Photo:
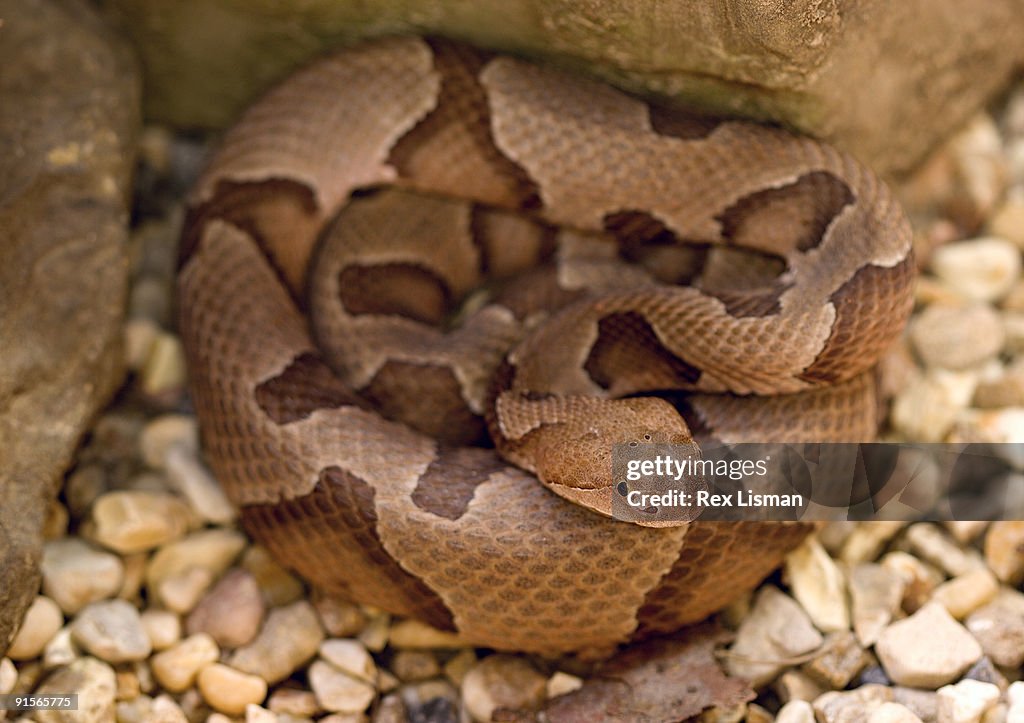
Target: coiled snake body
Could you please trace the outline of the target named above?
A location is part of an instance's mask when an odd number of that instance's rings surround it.
[[[179,277],[181,323],[206,455],[251,533],[287,564],[330,592],[455,630],[476,645],[549,653],[600,648],[698,621],[761,578],[807,533],[807,524],[705,523],[651,529],[609,519],[610,493],[610,445],[631,438],[691,444],[692,437],[736,441],[866,441],[875,433],[877,406],[870,368],[907,319],[911,268],[909,227],[885,186],[856,162],[823,144],[752,124],[697,122],[607,87],[446,41],[403,38],[378,41],[321,60],[272,91],[230,131],[192,196]],[[693,392],[676,405],[646,393],[666,390]]]

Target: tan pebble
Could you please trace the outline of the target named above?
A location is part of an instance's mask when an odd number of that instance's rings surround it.
[[[960,294],[975,301],[989,302],[997,300],[1006,294],[1020,275],[1021,269],[1020,250],[1010,241],[996,237],[985,237],[947,244],[935,250],[931,257],[931,266],[938,277]]]
[[[371,617],[360,632],[357,637],[366,647],[369,650],[373,652],[381,652],[388,643],[390,631],[391,621],[390,615],[382,612]]]
[[[267,695],[267,682],[258,676],[248,674],[220,663],[213,663],[202,668],[198,675],[197,682],[199,691],[205,701],[216,710],[229,715],[239,715],[244,713],[247,705],[261,703]]]
[[[139,372],[150,357],[157,339],[162,331],[160,325],[152,319],[146,318],[134,318],[126,321],[122,328],[122,336],[124,343],[126,365],[131,372]]]
[[[846,584],[843,574],[816,538],[811,537],[786,557],[785,573],[794,596],[819,630],[826,632],[848,630],[850,626]]]
[[[407,723],[410,719],[406,705],[399,695],[394,694],[384,696],[376,707],[373,719],[373,723]]]
[[[979,410],[971,409],[963,410],[958,416],[954,429],[947,439],[951,442],[992,443],[996,444],[1019,443],[1024,442],[1024,407],[1007,407],[993,410]]]
[[[188,614],[196,605],[202,596],[214,581],[214,573],[207,569],[199,567],[192,567],[167,576],[157,586],[155,591],[157,599],[169,609],[179,614]]]
[[[988,569],[976,569],[958,576],[940,585],[934,592],[933,599],[943,605],[954,618],[961,620],[978,608],[992,600],[998,592],[999,586],[995,577]]]
[[[435,677],[440,674],[441,668],[433,654],[427,651],[417,650],[398,650],[391,660],[391,669],[398,678],[403,681],[420,681]]]
[[[377,690],[381,693],[387,693],[397,689],[402,682],[387,669],[379,668],[377,678],[375,685]]]
[[[16,668],[12,661],[7,656],[0,659],[0,694],[4,695],[10,693],[14,688],[17,681],[18,673]]]
[[[43,596],[37,596],[26,612],[19,628],[7,651],[7,656],[13,660],[26,660],[40,656],[48,642],[53,638],[62,627],[64,620],[60,607],[50,598]]]
[[[357,640],[347,639],[326,639],[319,645],[319,653],[322,658],[340,670],[355,678],[371,683],[377,678],[377,667],[369,653],[363,644]]]
[[[924,721],[933,721],[937,718],[938,696],[934,691],[897,686],[892,687],[893,695],[893,702],[903,705]]]
[[[256,579],[268,604],[272,607],[278,607],[289,604],[304,597],[304,589],[301,581],[276,562],[264,548],[256,544],[247,548],[241,562],[241,566],[252,574]]]
[[[986,521],[947,521],[942,524],[960,544],[966,544],[972,542],[980,536],[987,528],[989,523]]]
[[[148,553],[138,553],[122,556],[123,572],[122,584],[117,593],[117,597],[132,602],[140,602],[140,595],[145,578],[145,574],[149,558]]]
[[[323,632],[312,605],[304,600],[284,607],[274,609],[269,613],[259,634],[253,642],[236,650],[230,659],[232,665],[243,671],[259,675],[269,683],[273,684],[288,677],[304,663],[315,655],[323,638]]]
[[[54,671],[34,692],[39,695],[58,694],[64,695],[74,693],[78,695],[78,714],[73,720],[85,723],[106,723],[115,719],[116,675],[110,665],[91,657],[81,657],[66,667]],[[54,710],[50,711],[37,711],[34,715],[37,723],[63,723],[69,719],[65,717],[65,712]]]
[[[981,657],[982,651],[980,646],[967,630],[953,619],[942,605],[933,602],[926,605],[913,615],[890,625],[881,635],[875,647],[875,651],[891,680],[900,685],[933,689],[953,681]]]
[[[139,680],[136,674],[130,670],[116,670],[116,699],[119,701],[129,700],[138,697],[141,692],[141,688]]]
[[[168,481],[174,489],[187,499],[191,507],[203,520],[216,524],[228,524],[236,517],[236,513],[219,484],[199,458],[196,449],[188,444],[172,444],[167,449],[164,460]]]
[[[373,685],[346,674],[327,662],[318,659],[309,667],[308,674],[310,685],[320,706],[327,711],[349,713],[360,713],[368,708],[376,694]]]
[[[898,703],[892,702],[885,702],[876,708],[867,719],[867,723],[922,723],[921,719],[906,707]]]
[[[314,694],[310,691],[283,687],[274,691],[270,696],[267,702],[267,708],[276,713],[297,716],[311,717],[320,710]]]
[[[231,564],[246,545],[246,539],[242,534],[234,530],[219,528],[213,528],[193,532],[160,548],[151,558],[146,574],[146,582],[149,589],[155,592],[163,581],[172,576],[185,572],[191,568],[198,568],[206,570],[215,578],[219,577]]]
[[[948,389],[935,379],[927,376],[914,380],[897,394],[892,406],[891,418],[894,428],[906,438],[910,440],[924,442],[941,442],[956,422],[957,414],[962,407],[951,398]]]
[[[121,587],[124,572],[121,560],[115,555],[98,549],[76,538],[63,538],[45,544],[41,566],[43,581],[43,592],[57,603],[65,614],[72,615],[88,604],[114,595]]]
[[[144,719],[144,723],[188,723],[188,719],[185,713],[175,700],[165,694],[153,699],[151,708],[149,713]]]
[[[492,713],[498,708],[509,708],[519,710],[538,710],[545,700],[547,679],[524,659],[502,654],[486,657],[465,675],[461,688],[461,697],[468,713],[477,721],[491,721]]]
[[[827,691],[821,684],[811,678],[805,673],[798,670],[787,670],[778,677],[774,684],[774,688],[780,700],[784,703],[792,701],[802,701],[811,702]]]
[[[214,712],[207,717],[205,723],[237,723],[237,719],[231,718],[221,713]]]
[[[171,692],[180,693],[192,686],[200,670],[207,665],[218,660],[219,650],[215,641],[206,633],[199,633],[189,637],[170,648],[153,656],[150,662],[153,675],[163,688]]]
[[[124,554],[146,551],[167,543],[185,534],[189,525],[189,510],[183,502],[172,494],[134,491],[117,491],[103,494],[97,499],[92,508],[92,518],[96,526],[95,535],[99,543],[119,553]]]
[[[145,659],[151,653],[151,644],[143,628],[139,614],[135,607],[123,600],[108,600],[92,603],[79,612],[72,624],[72,636],[74,641],[86,651],[110,663],[119,663]]]
[[[142,392],[149,397],[160,398],[180,393],[184,387],[187,375],[184,352],[180,339],[174,334],[161,332],[153,342],[149,355],[141,369],[139,383]]]
[[[989,229],[993,235],[1004,238],[1016,245],[1020,249],[1024,249],[1024,198],[1009,198],[999,206],[989,221]]]
[[[181,621],[178,615],[168,610],[148,609],[141,613],[141,622],[146,633],[150,640],[153,650],[158,651],[166,650],[177,643],[181,638]]]
[[[45,668],[50,669],[66,666],[79,657],[81,653],[79,647],[74,643],[70,624],[66,625],[53,636],[46,646],[43,653],[43,664]]]
[[[788,659],[817,649],[823,641],[821,634],[816,630],[804,610],[794,601],[771,585],[762,588],[757,594],[753,608],[738,630],[735,641],[726,660],[726,668],[731,675],[749,680],[755,688],[769,682],[786,667]]]
[[[880,521],[868,523],[859,523],[846,539],[841,549],[840,558],[843,562],[850,564],[873,561],[878,557],[889,542],[905,527],[906,523],[895,521]]]
[[[561,671],[557,671],[547,680],[546,687],[546,694],[549,699],[576,691],[583,686],[583,680],[577,676]]]
[[[42,531],[43,539],[47,541],[58,539],[67,535],[68,531],[69,513],[66,507],[58,500],[54,499],[50,503],[47,508],[47,512]]]
[[[248,644],[256,637],[265,614],[265,606],[260,588],[254,576],[247,570],[236,568],[227,572],[199,602],[188,617],[187,628],[190,633],[206,632],[223,647],[233,648]]]
[[[995,356],[1002,348],[1004,340],[1003,325],[998,313],[989,306],[982,304],[976,304],[966,307],[930,306],[912,320],[910,327],[910,339],[926,366],[957,370],[976,366]]]
[[[255,704],[248,704],[245,710],[245,723],[279,723],[279,717],[272,712]]]
[[[983,650],[996,664],[1010,668],[1017,668],[1024,664],[1024,594],[1012,589],[1003,587],[993,601],[970,614],[965,622],[966,627],[979,642]]]
[[[146,464],[153,469],[164,469],[167,451],[172,445],[183,444],[194,451],[199,449],[198,426],[196,418],[188,415],[166,414],[153,419],[144,426],[139,437],[139,451]]]
[[[828,634],[822,647],[822,652],[802,666],[802,670],[815,680],[832,689],[843,689],[853,680],[855,676],[871,662],[871,657],[858,643],[854,634],[849,631],[837,631]]]
[[[815,723],[815,715],[814,710],[810,702],[803,700],[791,700],[780,709],[775,719],[776,723]]]
[[[984,551],[987,564],[1001,581],[1011,586],[1017,586],[1024,582],[1024,521],[998,521],[991,524],[985,539]]]
[[[946,685],[938,690],[938,720],[942,723],[979,723],[983,714],[998,702],[1002,692],[994,684],[965,679],[954,685]]]
[[[828,723],[840,723],[844,721],[861,720],[863,716],[869,715],[876,710],[883,704],[892,700],[893,694],[891,689],[880,685],[870,684],[847,691],[830,691],[817,698],[812,704],[818,720]]]
[[[465,642],[455,633],[440,630],[417,620],[406,619],[398,622],[391,626],[389,641],[394,647],[403,648],[459,648],[465,646]]]
[[[1017,361],[1019,366],[1019,356],[1024,350],[1024,303],[1022,299],[1022,306],[1014,310],[1006,310],[1001,314],[1005,336],[1004,344],[1006,351],[1018,357]],[[1012,398],[1002,404],[996,405],[993,400],[988,406],[1017,406],[1021,404]],[[1012,390],[1015,395],[1017,390]]]
[[[333,637],[343,638],[355,636],[362,630],[366,623],[366,617],[359,607],[352,603],[334,598],[320,595],[314,598],[314,605],[326,632]]]
[[[943,574],[933,566],[920,560],[907,552],[895,551],[886,554],[881,561],[882,566],[900,577],[903,581],[903,598],[900,605],[907,612],[913,612],[917,610],[930,600],[934,590],[944,579]]]
[[[477,657],[474,650],[468,648],[461,651],[444,664],[443,669],[446,677],[456,686],[460,686],[467,672],[474,667],[477,661]]]
[[[366,723],[366,716],[362,714],[333,713],[319,719],[316,723]]]
[[[133,699],[124,701],[118,701],[115,706],[117,723],[149,723],[149,717],[152,711],[153,705],[153,699],[147,695],[140,695]]]
[[[851,568],[849,575],[849,583],[853,626],[859,642],[866,647],[873,645],[884,628],[890,623],[900,607],[905,585],[904,578],[879,564],[871,563],[862,563]]]
[[[930,523],[919,523],[911,526],[906,533],[906,539],[912,549],[923,558],[942,569],[952,576],[958,576],[974,570],[983,568],[985,563],[975,551],[962,549],[937,526]]]

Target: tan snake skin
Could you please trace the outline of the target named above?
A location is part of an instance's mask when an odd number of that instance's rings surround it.
[[[656,529],[610,520],[610,447],[621,441],[867,441],[875,435],[878,412],[871,367],[905,322],[910,306],[910,233],[902,213],[883,184],[850,158],[818,142],[747,123],[698,121],[648,104],[607,87],[445,41],[405,38],[376,41],[320,61],[270,92],[230,132],[192,195],[179,279],[181,323],[206,455],[250,532],[286,564],[329,592],[458,631],[471,644],[549,654],[603,648],[698,621],[762,579],[809,530],[804,524],[708,522]],[[692,391],[672,403],[646,392]]]

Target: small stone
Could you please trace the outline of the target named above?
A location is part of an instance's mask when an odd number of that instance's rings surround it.
[[[846,539],[842,547],[840,558],[843,562],[854,564],[873,561],[878,558],[882,551],[897,534],[905,527],[906,523],[895,521],[880,521],[868,523],[860,523]]]
[[[296,601],[304,597],[304,589],[301,581],[276,562],[264,548],[254,544],[247,549],[242,559],[241,566],[252,574],[256,579],[267,603],[272,607],[279,607]]]
[[[845,580],[841,571],[818,541],[812,537],[787,556],[785,566],[786,575],[794,596],[819,630],[826,632],[849,630],[850,624]]]
[[[345,638],[355,636],[362,630],[366,623],[366,617],[358,606],[349,602],[330,597],[318,596],[314,598],[314,605],[324,628],[331,637]]]
[[[140,374],[139,385],[144,394],[152,398],[177,397],[184,387],[187,375],[184,352],[180,339],[174,334],[161,332],[154,341]]]
[[[254,704],[248,704],[245,710],[245,723],[280,723],[278,716],[266,709]]]
[[[154,320],[146,318],[127,319],[122,328],[122,336],[125,350],[124,354],[126,367],[133,372],[139,372],[151,354],[155,343],[162,329]]]
[[[750,614],[740,627],[726,663],[726,668],[731,675],[748,679],[755,688],[770,682],[785,667],[789,658],[806,653],[819,647],[822,642],[822,636],[813,626],[808,616],[798,604],[773,586],[766,586],[759,591]]]
[[[570,693],[581,688],[583,684],[583,680],[577,676],[566,673],[562,671],[556,671],[548,680],[546,684],[546,694],[549,699]]]
[[[938,527],[930,523],[918,523],[911,526],[906,533],[906,539],[913,551],[926,560],[946,571],[950,576],[958,576],[974,570],[984,568],[985,563],[975,551],[962,549]]]
[[[371,652],[381,652],[388,643],[390,632],[390,615],[383,613],[372,616],[357,637]]]
[[[873,645],[884,628],[890,623],[900,606],[904,590],[904,579],[881,565],[873,563],[863,563],[853,567],[849,574],[849,584],[854,631],[861,645],[867,647]]]
[[[985,409],[995,409],[1014,406],[1024,406],[1024,361],[1017,360],[998,375],[991,378],[984,378],[980,380],[974,393],[972,404],[977,407]],[[1022,333],[1024,333],[1024,315],[1022,318]]]
[[[76,660],[66,667],[57,670],[44,681],[34,692],[39,695],[57,694],[61,695],[78,694],[78,709],[71,719],[62,711],[37,711],[33,714],[36,721],[40,723],[63,723],[69,720],[84,723],[108,723],[115,719],[115,706],[116,678],[114,670],[104,662],[90,657],[84,657]]]
[[[139,439],[140,454],[147,465],[152,469],[165,469],[167,451],[174,445],[182,444],[191,449],[198,451],[199,447],[198,425],[195,417],[176,414],[167,414],[155,418],[148,422],[142,430]]]
[[[914,687],[937,688],[957,678],[982,656],[982,649],[976,640],[938,603],[929,603],[913,615],[886,628],[875,645],[875,651],[890,678],[898,684]]]
[[[1003,587],[993,601],[973,612],[965,622],[967,628],[981,645],[983,650],[996,664],[1010,668],[1016,668],[1024,664],[1024,594]]]
[[[150,640],[153,650],[158,651],[166,650],[177,643],[181,637],[181,624],[179,616],[172,612],[164,610],[149,609],[143,612],[140,616],[143,628]]]
[[[230,648],[240,647],[252,641],[258,632],[265,613],[265,607],[259,586],[254,576],[248,571],[236,568],[229,571],[218,582],[199,602],[188,617],[187,626],[189,633],[206,632],[223,647]]]
[[[79,648],[73,641],[71,625],[65,625],[51,638],[43,652],[43,664],[45,668],[50,669],[66,666],[79,657],[81,653]]]
[[[400,696],[394,694],[383,697],[377,707],[373,717],[373,723],[407,723],[411,720],[406,705]]]
[[[938,697],[936,692],[898,686],[892,687],[893,695],[893,701],[904,706],[924,721],[933,721],[937,718]]]
[[[544,701],[546,692],[546,678],[522,658],[501,654],[486,657],[466,674],[461,688],[462,700],[469,714],[477,721],[490,721],[495,710],[499,708],[509,708],[515,710],[538,710]]]
[[[773,715],[766,709],[756,704],[752,703],[746,706],[745,715],[741,716],[741,720],[745,720],[748,723],[772,723],[775,719]]]
[[[1012,243],[1002,238],[988,237],[946,244],[936,249],[931,256],[931,266],[936,275],[956,291],[970,300],[988,302],[997,300],[1006,294],[1020,275],[1021,269],[1020,250]]]
[[[997,580],[989,569],[976,569],[958,576],[942,584],[935,589],[933,599],[943,605],[954,618],[961,620],[975,610],[991,601],[997,594],[999,587]]]
[[[792,700],[781,707],[775,719],[776,723],[815,723],[815,713],[811,703],[805,700]]]
[[[954,520],[944,522],[943,525],[956,540],[962,544],[968,544],[978,538],[981,534],[987,528],[989,523],[985,521],[962,521]]]
[[[983,714],[999,700],[1001,693],[997,686],[987,683],[967,679],[961,681],[954,685],[946,685],[938,690],[938,720],[942,723],[979,723]]]
[[[166,451],[164,461],[167,477],[173,488],[186,498],[194,511],[204,520],[216,524],[228,524],[235,518],[236,513],[217,481],[199,459],[197,451],[190,444],[171,444]]]
[[[7,656],[0,659],[0,695],[6,695],[12,691],[17,681],[18,673],[16,668],[12,661]]]
[[[1008,198],[995,212],[989,222],[989,229],[993,235],[1003,238],[1013,243],[1020,249],[1024,249],[1024,198]]]
[[[987,564],[1000,580],[1010,586],[1017,586],[1024,582],[1024,521],[996,521],[990,526],[985,539],[984,551]]]
[[[1006,690],[1009,684],[1006,678],[996,667],[989,656],[984,656],[973,665],[964,673],[964,678],[978,681],[995,685],[1002,691]]]
[[[329,663],[319,660],[311,665],[308,670],[310,685],[320,706],[330,712],[359,713],[366,710],[375,697],[375,690],[373,685],[348,675]]]
[[[52,600],[44,596],[37,596],[24,615],[21,625],[7,651],[7,656],[13,660],[26,660],[38,657],[43,651],[47,644],[62,627],[64,620],[60,607]]]
[[[854,634],[849,631],[832,632],[826,637],[823,652],[801,667],[808,675],[829,688],[836,690],[845,688],[863,668],[871,662],[871,658],[859,645]]]
[[[239,715],[244,713],[247,705],[261,703],[267,695],[267,681],[256,675],[251,675],[220,663],[213,663],[202,668],[197,677],[197,686],[202,697],[212,708],[229,715]]]
[[[165,579],[185,572],[191,568],[198,568],[208,571],[214,580],[220,576],[231,564],[246,544],[245,537],[237,531],[221,528],[215,528],[196,531],[180,539],[161,547],[153,556],[147,569],[146,578],[149,589],[154,592]]]
[[[121,586],[117,593],[117,597],[131,602],[141,600],[140,596],[145,577],[146,568],[148,564],[148,553],[138,553],[121,556],[124,572]]]
[[[188,719],[185,713],[179,705],[169,695],[160,695],[153,699],[149,713],[144,717],[144,723],[188,723]]]
[[[121,554],[128,554],[152,549],[184,535],[189,526],[189,512],[187,506],[173,494],[133,491],[117,491],[103,494],[97,499],[92,508],[92,518],[95,524],[95,538],[97,542]]]
[[[84,608],[77,616],[72,625],[72,636],[75,642],[88,652],[110,663],[118,663],[145,659],[151,653],[151,644],[143,628],[139,614],[135,607],[122,600],[109,600],[92,603]]]
[[[441,670],[436,658],[430,652],[417,650],[399,650],[395,654],[391,662],[390,668],[401,681],[420,681],[435,677],[440,674]]]
[[[378,669],[377,679],[375,684],[378,691],[382,693],[386,693],[398,688],[401,682],[396,676],[386,669]]]
[[[372,684],[377,676],[377,667],[366,648],[358,640],[342,639],[329,639],[323,641],[318,648],[320,656],[339,670],[355,678]]]
[[[73,615],[89,603],[113,596],[121,586],[123,578],[123,566],[118,556],[97,549],[77,538],[63,538],[45,544],[41,566],[44,594],[54,600],[65,614]]]
[[[1004,339],[1004,329],[998,314],[989,305],[975,304],[967,307],[930,306],[912,320],[910,327],[910,338],[926,366],[958,370],[976,366],[993,357],[1001,350]]]
[[[820,723],[845,723],[849,721],[863,721],[883,704],[892,700],[893,694],[891,689],[883,686],[868,685],[849,691],[840,692],[836,691],[827,692],[813,702],[813,708]]]
[[[141,694],[140,682],[136,674],[130,670],[116,670],[116,699],[120,701],[127,700],[137,697]]]
[[[949,436],[949,442],[964,442],[1000,444],[1017,443],[1024,440],[1024,409],[1016,406],[992,410],[968,409],[958,414],[957,421],[953,431]]]
[[[390,644],[397,648],[419,649],[454,648],[465,647],[466,643],[455,633],[439,630],[418,620],[406,619],[398,622],[391,626],[389,638]]]
[[[881,563],[884,568],[900,577],[903,581],[903,593],[902,608],[907,612],[914,612],[930,600],[934,590],[944,579],[943,574],[932,566],[905,552],[895,551],[886,554],[882,559]]]
[[[199,567],[192,567],[167,576],[160,581],[155,589],[156,597],[169,609],[179,614],[187,614],[194,608],[204,593],[213,584],[214,574],[210,570]]]
[[[206,633],[198,633],[189,637],[170,648],[152,657],[150,664],[153,674],[162,687],[171,692],[180,693],[192,686],[200,670],[207,665],[218,660],[219,650],[215,641]]]
[[[125,701],[118,701],[115,705],[117,723],[149,723],[149,716],[151,716],[153,707],[153,699],[146,695],[141,695],[133,699]]]
[[[320,710],[315,696],[311,691],[282,687],[274,691],[270,696],[267,702],[267,709],[279,714],[286,714],[297,717],[311,717]]]
[[[784,703],[793,700],[813,700],[826,691],[821,684],[802,671],[796,670],[788,670],[777,678],[774,687],[779,699]]]
[[[323,633],[314,609],[308,602],[300,601],[284,607],[273,609],[268,616],[259,634],[253,642],[236,650],[231,659],[231,665],[242,671],[258,675],[271,684],[278,682],[286,678],[314,655],[323,639]]]
[[[942,442],[953,426],[961,407],[951,398],[947,389],[930,375],[914,380],[897,394],[892,406],[891,420],[895,429],[909,439],[919,440],[923,442]]]
[[[867,723],[922,723],[921,719],[906,707],[898,703],[892,702],[885,702],[876,708],[867,719]]]
[[[1011,707],[1015,708],[1024,705],[1024,681],[1016,681],[1009,686],[1006,696],[1007,700]]]
[[[467,672],[477,664],[477,656],[473,649],[464,649],[445,663],[443,667],[445,676],[455,685],[460,687]]]

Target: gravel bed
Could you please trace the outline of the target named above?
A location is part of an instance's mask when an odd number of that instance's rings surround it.
[[[576,659],[555,661],[467,648],[453,635],[370,608],[320,598],[246,537],[201,456],[188,400],[181,342],[173,330],[171,297],[181,197],[202,156],[203,145],[150,127],[145,134],[139,184],[142,199],[132,246],[134,278],[124,344],[131,376],[117,401],[98,419],[49,515],[41,589],[0,669],[0,692],[79,693],[77,713],[5,714],[8,720],[150,723],[468,721],[488,721],[498,708],[536,712],[550,699],[581,687],[589,667]],[[1024,522],[917,524],[832,523],[790,555],[782,572],[718,616],[735,635],[720,657],[728,674],[749,679],[759,694],[753,702],[704,712],[703,721],[853,722],[858,721],[1024,722]],[[921,276],[917,310],[903,342],[884,363],[882,379],[893,398],[885,438],[920,441],[1024,441],[1024,102],[1024,83],[993,111],[980,114],[900,190],[916,225]]]

